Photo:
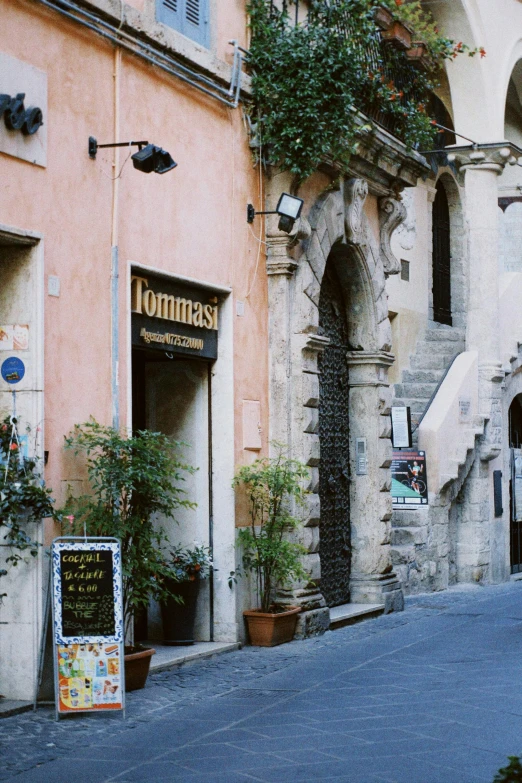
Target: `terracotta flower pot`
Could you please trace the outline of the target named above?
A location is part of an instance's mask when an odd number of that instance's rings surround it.
[[[249,610],[243,612],[244,617],[247,624],[250,641],[252,645],[257,646],[269,647],[278,645],[292,640],[294,635],[297,619],[297,614],[301,611],[301,607],[290,607],[286,610],[278,613],[265,613],[255,610]]]
[[[374,11],[374,20],[378,27],[382,30],[388,30],[392,25],[394,20],[393,15],[387,8],[382,7],[378,6]]]
[[[382,31],[381,34],[383,40],[398,49],[406,50],[411,47],[412,39],[412,34],[408,27],[407,27],[401,22],[394,20],[391,26],[387,29]]]
[[[412,43],[412,47],[405,52],[410,62],[418,67],[426,69],[432,66],[433,61],[428,51],[427,45],[422,41],[416,41]]]
[[[153,656],[156,651],[151,648],[131,648],[132,652],[125,653],[124,657],[125,677],[125,688],[126,692],[144,688],[148,676],[152,654]]]

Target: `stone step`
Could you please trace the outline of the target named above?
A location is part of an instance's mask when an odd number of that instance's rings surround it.
[[[332,630],[356,623],[364,620],[373,618],[383,614],[385,608],[385,604],[361,604],[349,603],[340,606],[330,607],[330,630]]]
[[[392,528],[407,527],[422,527],[428,524],[428,509],[425,507],[413,510],[409,509],[393,509],[392,520],[391,519]]]
[[[432,353],[441,354],[451,354],[451,356],[461,352],[464,348],[463,343],[451,343],[448,341],[432,341],[422,340],[417,343],[415,351],[416,355]]]
[[[399,398],[395,398],[393,401],[393,405],[405,406],[410,407],[412,416],[415,414],[422,414],[426,408],[429,398],[424,399],[416,398],[406,398],[403,397]]]
[[[435,369],[415,370],[404,370],[402,374],[402,384],[415,383],[433,383],[437,384],[443,375],[442,367],[440,370]]]
[[[465,334],[464,330],[452,328],[453,327],[446,328],[442,328],[428,328],[425,333],[425,341],[439,341],[458,342],[465,343]]]
[[[445,370],[452,358],[452,355],[446,354],[442,355],[429,352],[428,353],[418,354],[413,354],[410,358],[410,370],[440,370],[441,372]]]
[[[398,397],[405,398],[403,397],[418,399],[424,399],[429,400],[431,397],[437,386],[437,382],[430,383],[408,383],[396,384],[395,389],[395,393]]]

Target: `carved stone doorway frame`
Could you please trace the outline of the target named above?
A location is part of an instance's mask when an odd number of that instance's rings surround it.
[[[369,186],[364,179],[354,178],[341,182],[339,188],[320,197],[310,212],[309,222],[301,218],[290,238],[275,230],[268,232],[268,275],[270,370],[270,439],[286,443],[292,456],[305,462],[311,470],[310,492],[300,539],[307,550],[305,565],[311,575],[311,583],[297,585],[285,594],[287,599],[302,607],[298,628],[299,637],[322,632],[329,627],[329,610],[320,591],[320,505],[318,491],[320,463],[318,424],[319,387],[317,358],[328,342],[320,333],[318,308],[321,283],[328,258],[332,259],[342,285],[351,346],[356,349],[348,352],[349,386],[352,559],[350,590],[352,603],[383,603],[387,612],[403,609],[403,596],[400,584],[392,569],[390,547],[392,504],[390,490],[391,476],[390,408],[392,395],[386,374],[393,361],[385,282],[387,275],[399,272],[399,264],[390,250],[390,236],[406,215],[401,201],[385,196],[379,199],[380,242],[376,240],[363,208]],[[354,443],[359,436],[367,439],[367,475],[356,475]]]

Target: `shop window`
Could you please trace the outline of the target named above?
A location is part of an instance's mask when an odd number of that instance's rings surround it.
[[[209,44],[209,0],[156,0],[156,14],[158,21],[178,31],[187,37],[207,48]]]

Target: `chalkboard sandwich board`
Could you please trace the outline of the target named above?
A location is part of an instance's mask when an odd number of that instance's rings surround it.
[[[52,589],[55,684],[57,713],[124,709],[123,615],[122,604],[121,554],[119,542],[114,539],[63,537],[54,540],[52,546]]]

